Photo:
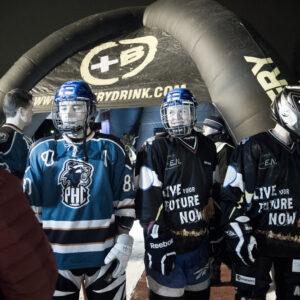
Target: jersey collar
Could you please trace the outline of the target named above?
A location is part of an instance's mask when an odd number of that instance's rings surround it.
[[[10,123],[6,123],[2,126],[4,127],[8,127],[11,128],[16,131],[20,133],[23,133],[23,131],[18,127]]]
[[[184,146],[194,153],[196,153],[198,148],[198,140],[197,136],[191,135],[183,138],[179,138],[179,139]]]
[[[280,138],[280,136],[276,134],[276,132],[271,129],[271,130],[266,131],[279,143],[286,149],[290,152],[294,152],[296,147],[295,146],[295,142],[293,142],[290,144],[286,143],[286,141],[284,141],[284,140]]]

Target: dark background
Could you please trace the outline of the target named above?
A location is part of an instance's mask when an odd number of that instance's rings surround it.
[[[18,58],[33,46],[53,32],[63,27],[84,17],[101,12],[128,6],[141,6],[151,4],[154,0],[25,0],[6,0],[1,2],[0,17],[0,77],[2,77]],[[300,0],[219,0],[217,1],[231,10],[243,20],[249,23],[278,54],[290,71],[296,78],[300,78],[300,27],[299,23],[300,7]]]

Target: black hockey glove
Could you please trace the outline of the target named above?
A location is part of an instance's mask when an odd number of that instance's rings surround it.
[[[168,233],[164,232],[165,233],[159,232],[159,225],[154,224],[150,231],[145,238],[145,263],[148,268],[156,271],[164,275],[168,275],[175,267],[175,263],[176,253],[174,247],[174,242],[172,237]]]
[[[257,250],[257,243],[255,237],[251,235],[252,231],[252,227],[249,223],[249,218],[245,216],[241,216],[236,218],[234,222],[229,223],[228,227],[225,231],[227,238],[227,244],[229,252],[234,252],[238,258],[244,265],[248,266],[254,263]]]

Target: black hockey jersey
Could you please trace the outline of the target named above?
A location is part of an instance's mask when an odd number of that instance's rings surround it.
[[[225,178],[224,184],[224,188],[221,194],[222,206],[224,213],[225,221],[234,221],[238,216],[245,215],[249,216],[252,226],[254,230],[254,234],[258,241],[258,248],[262,251],[263,255],[272,256],[278,256],[299,257],[300,253],[300,155],[296,148],[295,143],[289,147],[284,144],[270,131],[258,134],[244,141],[239,145],[234,153]]]
[[[226,173],[228,165],[229,164],[231,155],[234,149],[233,143],[231,139],[232,138],[229,138],[227,134],[222,134],[216,133],[218,134],[209,135],[208,137],[212,139],[215,143],[217,153],[219,170],[220,182],[223,183]]]
[[[30,138],[24,135],[20,129],[15,126],[11,124],[4,124],[0,129],[0,168],[5,169],[9,171],[14,175],[22,179],[25,171],[29,149],[32,142]]]
[[[208,233],[208,223],[205,217],[204,210],[212,193],[212,189],[214,181],[214,172],[216,168],[217,160],[215,145],[211,140],[198,133],[192,135],[182,139],[172,137],[168,135],[156,136],[147,141],[139,152],[137,158],[136,177],[138,189],[136,201],[137,215],[141,222],[144,228],[149,224],[156,219],[161,207],[163,208],[161,217],[164,225],[168,231],[174,238],[176,246],[178,252],[185,252],[196,248],[203,239],[207,237]]]

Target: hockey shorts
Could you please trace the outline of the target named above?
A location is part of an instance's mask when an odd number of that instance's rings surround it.
[[[111,276],[113,269],[111,265],[106,265],[100,268],[93,268],[70,270],[59,270],[59,274],[53,299],[56,300],[78,300],[81,286],[82,286],[87,299],[90,300],[109,300],[113,299],[117,300],[126,299],[125,281],[126,275],[124,274],[116,279]]]
[[[179,297],[183,296],[185,291],[201,291],[207,289],[210,284],[210,275],[209,258],[207,246],[203,244],[200,248],[183,254],[177,254],[175,261],[175,268],[172,272],[165,276],[151,269],[146,269],[147,275],[148,288],[156,294],[166,297]]]
[[[264,298],[270,286],[271,281],[270,272],[273,264],[274,272],[274,283],[275,281],[277,299],[300,299],[300,259],[283,258],[265,257],[259,256],[253,266],[248,267],[241,264],[233,266],[233,278],[234,284],[237,288],[237,294],[240,298],[244,297],[255,298]]]

